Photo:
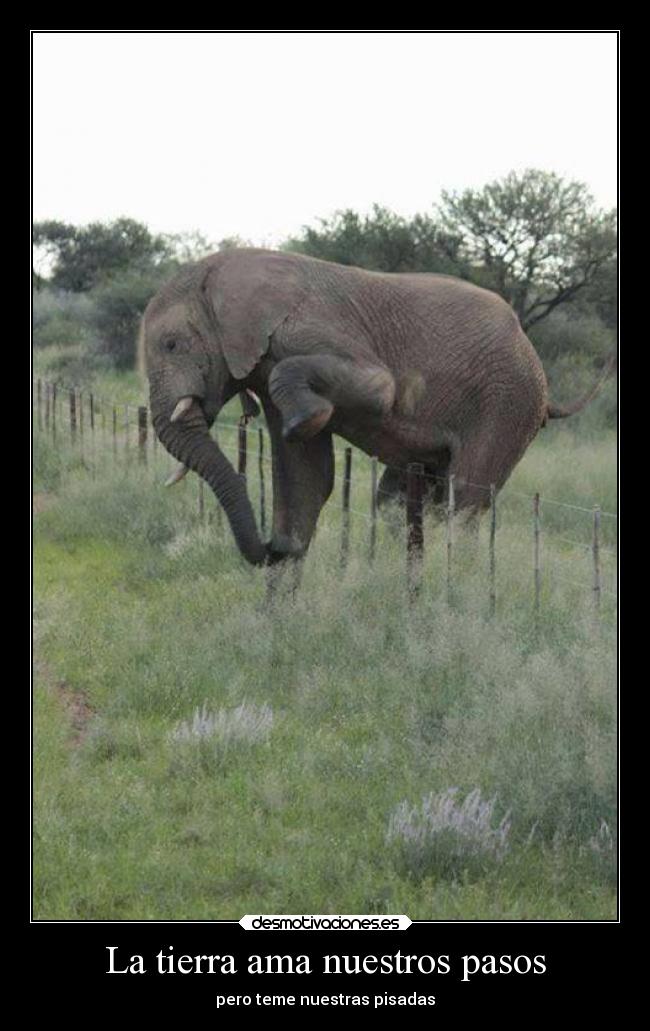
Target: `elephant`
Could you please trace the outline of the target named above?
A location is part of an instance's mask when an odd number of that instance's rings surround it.
[[[605,376],[586,397],[564,409],[549,400],[545,372],[513,309],[499,295],[455,277],[428,273],[383,273],[319,260],[305,255],[254,248],[228,249],[183,267],[149,302],[143,317],[140,346],[149,383],[152,420],[158,439],[182,465],[172,481],[191,468],[211,487],[224,510],[241,554],[254,566],[305,556],[334,479],[333,433],[387,465],[380,484],[379,501],[404,494],[404,468],[411,462],[422,462],[436,501],[444,501],[444,482],[454,473],[456,510],[478,513],[490,504],[485,484],[500,489],[546,420],[570,415],[590,401]],[[270,541],[261,541],[243,477],[237,474],[209,432],[220,410],[236,393],[241,395],[246,418],[255,412],[258,397],[270,432],[272,456],[273,516]]]

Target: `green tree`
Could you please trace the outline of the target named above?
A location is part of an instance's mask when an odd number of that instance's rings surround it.
[[[287,240],[283,245],[283,249],[342,264],[389,272],[425,271],[462,274],[463,268],[459,255],[460,239],[444,231],[427,215],[418,215],[408,220],[375,203],[370,214],[363,216],[350,209],[336,212],[331,219],[320,219],[318,227],[305,226],[300,236]]]
[[[35,224],[33,235],[36,257],[34,277],[40,286],[47,277],[47,284],[54,288],[74,292],[87,291],[117,274],[129,269],[151,270],[172,259],[174,249],[169,237],[153,235],[145,225],[128,218],[121,218],[111,223],[93,223],[83,226],[75,226],[56,221],[42,221]],[[45,277],[44,265],[50,265],[50,274]]]
[[[519,174],[513,173],[478,190],[469,189],[459,193],[443,191],[439,211],[441,227],[454,238],[460,238],[460,255],[471,268],[470,278],[498,292],[512,305],[526,330],[548,316],[557,306],[573,301],[613,265],[616,254],[616,212],[597,210],[585,184],[565,181],[555,174],[532,169]]]
[[[121,272],[94,289],[89,296],[92,300],[92,312],[89,320],[93,338],[92,352],[110,359],[115,367],[121,369],[132,368],[135,362],[136,342],[140,320],[149,301],[157,291],[167,276],[160,271],[147,274],[132,268]]]

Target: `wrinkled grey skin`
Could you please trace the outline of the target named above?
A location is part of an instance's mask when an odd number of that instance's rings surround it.
[[[183,268],[151,301],[144,315],[141,345],[150,387],[150,405],[156,433],[168,451],[207,482],[223,507],[242,555],[253,565],[306,553],[322,507],[333,489],[333,432],[390,466],[403,467],[417,460],[434,476],[456,475],[456,508],[476,511],[486,506],[486,492],[473,485],[494,483],[499,489],[546,419],[571,414],[548,403],[546,378],[538,358],[510,306],[495,294],[446,275],[375,273],[291,254],[252,249],[225,251]],[[246,403],[246,389],[255,392],[264,410],[272,442],[274,512],[271,542],[261,542],[242,476],[238,476],[208,432],[220,410],[237,392]],[[405,485],[387,468],[380,497],[398,496]],[[171,421],[181,400],[187,409]]]

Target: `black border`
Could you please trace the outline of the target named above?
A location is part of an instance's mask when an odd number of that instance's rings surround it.
[[[504,1009],[521,1017],[552,1015],[603,1016],[612,1000],[609,983],[615,983],[621,969],[621,879],[619,875],[619,912],[614,921],[417,921],[403,932],[245,932],[236,921],[34,921],[20,921],[28,933],[39,984],[79,991],[93,1001],[101,991],[102,1017],[136,1011],[188,1016],[205,1005],[205,1012],[233,1014],[233,1009],[216,1011],[216,995],[261,994],[417,994],[437,996],[431,1014],[456,1013],[460,1002],[463,1014],[496,1015]],[[619,172],[617,189],[620,210],[620,61],[623,29],[321,29],[117,30],[29,28],[30,59],[30,215],[33,196],[31,129],[33,119],[32,70],[34,33],[91,32],[167,33],[172,32],[297,32],[406,34],[411,33],[580,33],[617,34]],[[451,975],[358,975],[323,977],[320,973],[322,955],[392,955],[399,950],[409,954],[450,955]],[[474,977],[468,985],[453,973],[461,968],[460,957],[467,952],[483,955],[546,955],[547,972],[542,976],[522,975]],[[171,946],[175,954],[234,953],[240,974],[226,976],[156,975],[151,961],[158,950]],[[289,955],[308,954],[314,962],[312,975],[245,976],[245,958],[252,953]],[[150,970],[144,975],[107,975],[108,945],[116,946],[121,957],[142,953]],[[620,499],[622,426],[619,419],[618,487]],[[606,954],[606,978],[593,978],[602,967],[599,957],[603,949]],[[413,1007],[389,1008],[380,1014],[413,1013]],[[273,1010],[274,1016],[286,1016],[287,1007]],[[30,312],[31,308],[31,233],[30,229]],[[31,869],[28,894],[31,902]],[[363,1007],[361,1013],[377,1012]]]

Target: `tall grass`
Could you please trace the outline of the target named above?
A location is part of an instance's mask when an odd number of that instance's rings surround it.
[[[380,522],[376,562],[368,563],[369,464],[354,453],[350,561],[340,568],[340,482],[325,510],[296,593],[288,577],[270,602],[263,571],[247,568],[207,491],[205,520],[199,518],[197,478],[190,476],[173,490],[161,488],[172,461],[158,449],[143,467],[122,434],[114,460],[111,435],[71,447],[62,431],[57,444],[35,435],[35,480],[52,498],[36,519],[36,588],[42,669],[37,697],[37,746],[42,749],[36,791],[36,914],[41,917],[114,918],[235,918],[247,911],[406,912],[413,918],[608,918],[614,915],[616,798],[615,659],[615,520],[603,520],[604,591],[600,619],[594,617],[589,546],[593,502],[615,512],[616,490],[612,440],[547,434],[534,444],[500,497],[497,537],[497,615],[489,618],[487,525],[476,536],[457,528],[451,599],[447,600],[445,528],[426,517],[423,589],[413,605],[406,589],[404,535]],[[424,798],[448,798],[452,788],[459,798],[499,799],[491,828],[509,811],[508,850],[481,850],[480,862],[464,861],[457,834],[407,860],[390,828],[396,809],[413,814]],[[62,680],[86,701],[90,717],[80,744],[71,745],[54,685]],[[534,615],[530,491],[543,493],[542,606]],[[253,434],[248,476],[254,508],[260,504]],[[226,449],[235,452],[235,433],[223,427],[218,434]],[[544,501],[568,496],[577,507],[564,510]],[[192,743],[193,725],[215,729]]]

